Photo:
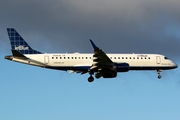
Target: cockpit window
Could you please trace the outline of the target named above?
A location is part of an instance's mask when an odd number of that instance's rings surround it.
[[[170,58],[164,57],[164,59],[168,59]]]

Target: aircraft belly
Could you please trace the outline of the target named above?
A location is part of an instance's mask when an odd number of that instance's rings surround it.
[[[19,59],[17,58],[13,58],[12,61],[13,61],[25,64],[37,66],[42,67],[44,66],[41,64],[40,64],[26,60]]]

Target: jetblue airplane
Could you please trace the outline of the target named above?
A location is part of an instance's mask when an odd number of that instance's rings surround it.
[[[94,79],[93,75],[95,74],[95,78],[98,78],[97,79],[101,77],[106,78],[114,78],[116,77],[118,72],[127,72],[130,70],[156,70],[158,74],[158,76],[159,80],[162,76],[159,74],[164,70],[174,69],[178,67],[177,66],[174,62],[163,55],[157,54],[106,54],[103,50],[96,46],[92,40],[90,40],[90,44],[91,43],[94,50],[94,53],[90,54],[85,54],[75,53],[71,54],[63,53],[43,53],[38,51],[31,48],[27,43],[18,33],[14,28],[7,28],[8,35],[10,40],[11,46],[12,55],[6,56],[5,55],[5,59],[30,65],[37,66],[39,67],[52,69],[59,70],[69,71],[69,73],[73,73],[74,72],[82,74],[88,73],[91,75],[88,79],[89,83],[94,81]]]

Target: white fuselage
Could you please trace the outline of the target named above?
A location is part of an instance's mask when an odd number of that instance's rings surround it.
[[[61,53],[57,54],[26,54],[24,55],[32,60],[24,60],[17,58],[13,58],[12,60],[14,61],[23,63],[37,66],[44,67],[61,70],[72,70],[77,68],[77,70],[82,68],[83,67],[89,68],[93,63],[93,54],[84,54],[76,53],[72,54]],[[107,55],[113,62],[118,63],[128,63],[130,67],[130,70],[151,70],[170,69],[175,68],[178,66],[176,64],[166,57],[162,55],[158,54],[107,54]]]

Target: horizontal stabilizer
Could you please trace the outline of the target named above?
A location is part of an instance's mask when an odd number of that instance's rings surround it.
[[[11,50],[14,57],[20,57],[24,59],[28,59],[28,58],[16,50]]]

